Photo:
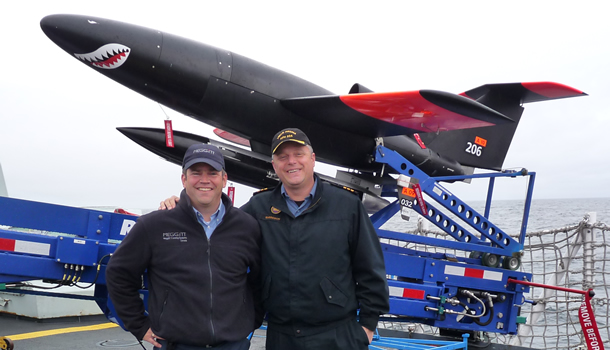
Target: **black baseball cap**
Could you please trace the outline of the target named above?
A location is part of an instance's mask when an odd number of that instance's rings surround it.
[[[277,151],[278,147],[285,142],[289,141],[296,142],[302,145],[307,145],[311,146],[311,142],[307,136],[304,132],[297,128],[287,128],[280,131],[276,134],[272,140],[272,145],[271,149],[273,155]]]
[[[190,146],[187,150],[184,156],[182,165],[183,171],[189,168],[193,165],[199,163],[204,163],[208,164],[218,171],[224,170],[225,166],[224,158],[220,150],[215,146],[208,144],[198,143]]]

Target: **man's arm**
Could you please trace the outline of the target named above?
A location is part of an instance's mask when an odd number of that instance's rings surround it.
[[[150,327],[150,322],[148,318],[145,314],[145,308],[142,300],[139,295],[139,291],[142,286],[142,275],[147,267],[150,259],[150,249],[146,237],[143,223],[139,220],[121,243],[112,256],[106,269],[106,280],[109,296],[114,305],[118,316],[123,322],[126,328],[138,339],[143,339]]]
[[[250,272],[248,275],[248,282],[252,288],[255,306],[255,329],[257,329],[261,326],[264,319],[265,313],[262,303],[262,278],[260,270],[261,268],[261,258],[259,254],[259,258],[250,268]],[[253,224],[256,228],[256,237],[258,237],[258,243],[260,249],[262,236],[260,230],[260,226],[253,210],[253,206],[251,205],[252,198],[239,209],[255,219],[255,223]]]
[[[250,263],[250,271],[248,274],[248,282],[253,292],[253,298],[255,310],[255,323],[254,328],[257,329],[262,325],[265,313],[262,304],[262,288],[261,265],[260,247],[261,245],[261,235],[259,225],[257,221],[255,221],[255,228],[254,233],[257,238],[257,246],[256,248],[259,253],[253,259]]]
[[[389,295],[384,260],[382,251],[377,234],[361,202],[358,200],[357,221],[354,226],[357,231],[355,237],[356,238],[355,245],[352,250],[352,261],[354,278],[357,283],[356,290],[356,296],[360,305],[360,324],[369,330],[367,333],[372,340],[372,333],[376,328],[380,315],[389,312]]]

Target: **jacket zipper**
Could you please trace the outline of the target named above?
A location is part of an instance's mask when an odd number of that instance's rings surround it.
[[[207,235],[204,228],[200,225],[198,220],[195,214],[193,213],[197,222],[201,228],[205,237],[206,237],[208,243],[207,250],[208,270],[210,278],[209,284],[210,288],[210,305],[209,303],[210,309],[210,327],[212,340],[215,341],[215,330],[213,322],[213,286],[212,284],[213,280],[211,264],[211,240]],[[215,231],[217,231],[218,227],[222,225],[223,221],[216,227]],[[225,216],[229,213],[230,208],[225,212]]]
[[[318,198],[318,200],[307,208],[307,209],[302,212],[304,213],[312,209],[320,202],[321,198]]]
[[[166,290],[165,293],[164,297],[163,306],[161,312],[159,316],[159,325],[161,325],[161,323],[165,309],[166,307],[169,294],[169,290]]]
[[[208,267],[210,279],[210,323],[212,339],[215,340],[215,333],[213,321],[213,292],[212,285],[213,277],[212,279],[211,258],[211,243],[210,238],[207,238],[207,234],[206,236],[208,243],[208,249],[207,253],[208,263]]]

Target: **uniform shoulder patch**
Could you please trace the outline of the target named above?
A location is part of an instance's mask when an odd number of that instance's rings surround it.
[[[356,193],[356,191],[354,189],[344,186],[339,187],[347,191],[352,193]]]
[[[274,188],[264,188],[262,189],[261,189],[253,193],[253,195],[258,195],[258,194],[266,192]]]
[[[353,189],[349,187],[334,183],[331,183],[329,182],[330,185],[337,188],[344,190],[350,193],[355,194],[358,196],[361,196],[361,192],[357,190]]]

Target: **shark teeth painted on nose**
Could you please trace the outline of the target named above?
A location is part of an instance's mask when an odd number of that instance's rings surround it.
[[[124,45],[116,43],[109,43],[90,53],[79,54],[75,53],[75,57],[83,61],[87,62],[96,67],[104,69],[115,69],[119,67],[124,63],[125,63],[131,51],[130,48]]]

